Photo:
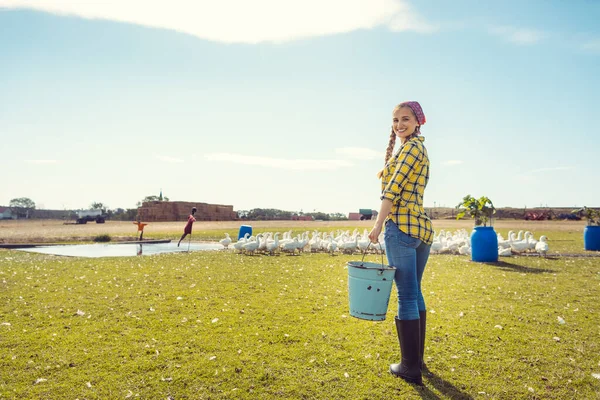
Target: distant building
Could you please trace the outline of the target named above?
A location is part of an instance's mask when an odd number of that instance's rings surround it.
[[[12,212],[10,208],[11,207],[4,207],[0,206],[0,220],[3,219],[16,219],[16,215],[13,216]]]
[[[378,213],[376,210],[368,209],[359,209],[359,212],[353,212],[349,213],[348,219],[351,220],[370,220],[377,217]]]
[[[56,210],[38,209],[34,209],[31,214],[31,218],[40,219],[70,219],[74,216],[74,212],[70,210]]]
[[[292,215],[291,218],[291,220],[300,221],[314,221],[314,219],[312,216],[308,215]]]
[[[142,221],[148,222],[171,221],[186,221],[191,212],[192,207],[196,207],[197,211],[195,217],[197,221],[229,221],[238,219],[237,213],[233,211],[233,205],[217,205],[204,203],[173,201],[151,201],[149,202],[144,202],[138,211]]]

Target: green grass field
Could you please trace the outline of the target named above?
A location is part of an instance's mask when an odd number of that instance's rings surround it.
[[[359,255],[244,256],[225,251],[104,259],[65,258],[0,249],[0,398],[35,399],[254,399],[271,398],[308,399],[599,399],[600,387],[600,332],[598,294],[600,286],[600,257],[565,258],[510,257],[497,264],[474,263],[462,256],[432,255],[422,284],[429,313],[425,359],[431,372],[424,376],[425,387],[415,387],[388,374],[388,364],[399,360],[399,350],[393,322],[396,305],[394,288],[386,322],[372,322],[355,319],[348,314],[347,261],[360,259]],[[552,238],[551,251],[582,253],[581,233],[546,232]],[[197,238],[221,237],[222,231],[195,233]]]

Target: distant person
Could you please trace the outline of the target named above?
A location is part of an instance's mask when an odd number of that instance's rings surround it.
[[[193,207],[191,211],[191,214],[189,215],[187,223],[184,229],[184,233],[181,237],[178,243],[177,247],[179,247],[182,240],[189,234],[191,235],[192,231],[192,226],[195,221],[196,223],[196,219],[194,217],[195,212],[197,211],[197,207]]]
[[[142,223],[141,221],[141,217],[138,213],[138,215],[136,219],[133,223],[137,225],[138,231],[139,232],[140,232],[139,240],[142,241],[143,239],[143,233],[144,227],[148,225],[147,223]]]
[[[401,351],[401,363],[390,365],[389,371],[394,375],[412,383],[422,384],[422,376],[426,321],[426,310],[421,288],[421,281],[428,258],[433,237],[433,229],[432,224],[423,207],[423,196],[429,177],[429,159],[420,130],[426,119],[420,104],[416,101],[402,102],[393,109],[392,129],[385,157],[385,165],[378,175],[382,182],[381,207],[374,226],[369,235],[371,242],[376,243],[385,223],[385,232],[384,237],[388,262],[396,268],[394,279],[398,294],[398,315],[394,318]],[[392,154],[397,137],[402,143],[397,153]]]

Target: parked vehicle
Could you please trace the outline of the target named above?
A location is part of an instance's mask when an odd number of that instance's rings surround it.
[[[92,210],[80,210],[76,211],[77,217],[76,224],[85,224],[88,222],[105,223],[106,215],[101,211],[103,210],[94,209]]]

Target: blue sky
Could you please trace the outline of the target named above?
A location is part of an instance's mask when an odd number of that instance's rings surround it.
[[[171,199],[233,205],[236,210],[263,208],[344,213],[370,207],[378,210],[380,189],[376,174],[382,166],[394,106],[404,100],[420,100],[428,120],[422,129],[431,161],[431,178],[425,194],[425,206],[454,206],[467,194],[490,197],[499,207],[600,206],[598,153],[600,117],[600,1],[409,1],[387,0],[351,1],[176,1],[162,2],[123,1],[85,2],[0,0],[0,206],[17,197],[31,197],[40,209],[87,208],[93,201],[129,209],[145,196],[162,192]]]

